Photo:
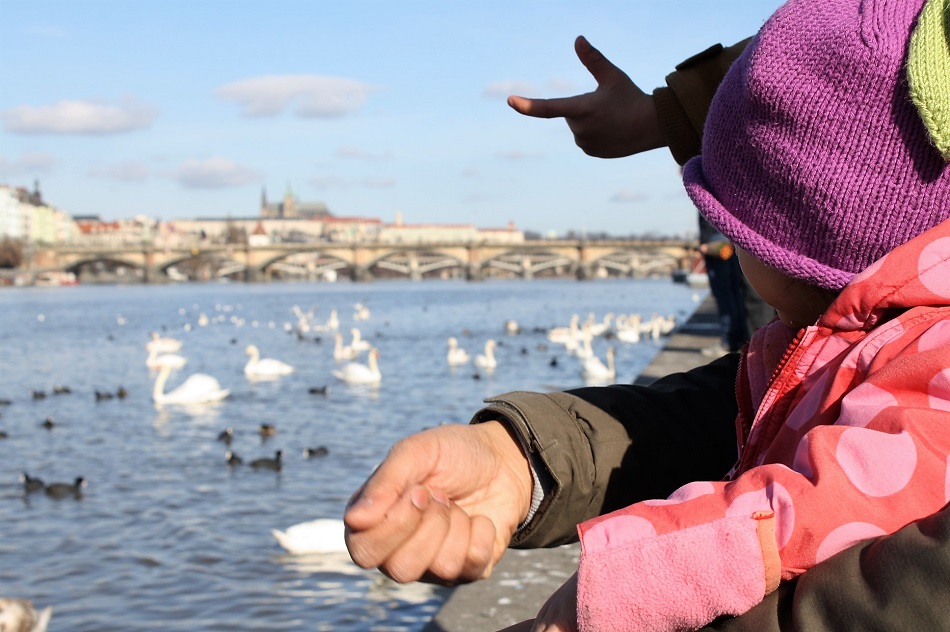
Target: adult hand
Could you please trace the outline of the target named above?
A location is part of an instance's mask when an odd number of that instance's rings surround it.
[[[396,444],[383,462],[354,496],[344,515],[347,547],[354,562],[364,568],[378,567],[385,574],[399,582],[419,580],[443,584],[467,582],[486,577],[503,554],[517,527],[525,518],[529,509],[533,482],[528,461],[519,444],[506,425],[498,421],[471,425],[444,425],[407,437]]]
[[[510,96],[507,103],[521,114],[541,118],[564,117],[574,136],[576,144],[588,155],[603,158],[613,158],[627,156],[663,146],[665,142],[661,133],[653,97],[643,92],[627,75],[608,60],[581,35],[575,41],[575,50],[578,57],[597,82],[596,91],[570,97],[547,99],[532,99],[519,96]]]

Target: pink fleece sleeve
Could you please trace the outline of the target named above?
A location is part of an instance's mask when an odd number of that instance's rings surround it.
[[[598,546],[595,551],[583,550],[579,570],[578,593],[578,630],[605,632],[628,630],[687,630],[697,628],[721,614],[739,614],[746,611],[777,587],[780,575],[780,562],[774,543],[774,513],[765,512],[744,516],[729,517],[659,536],[648,536],[618,547]],[[603,534],[594,533],[587,541],[595,540]]]

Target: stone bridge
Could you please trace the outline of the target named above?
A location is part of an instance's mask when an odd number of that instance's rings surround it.
[[[29,262],[34,272],[57,270],[72,271],[80,277],[95,265],[131,269],[143,283],[196,278],[181,271],[204,268],[203,278],[228,277],[248,281],[261,281],[280,278],[334,279],[344,274],[356,281],[370,280],[379,276],[402,276],[415,280],[435,276],[451,276],[477,280],[490,276],[513,276],[529,279],[540,274],[572,275],[580,279],[608,276],[638,276],[663,275],[686,268],[696,252],[695,245],[685,241],[665,240],[538,240],[514,244],[458,243],[395,244],[391,243],[285,243],[261,245],[199,243],[191,247],[159,248],[150,245],[105,247],[101,246],[62,246],[34,251]]]

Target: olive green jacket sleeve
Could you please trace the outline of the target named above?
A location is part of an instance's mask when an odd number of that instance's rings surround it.
[[[708,109],[715,91],[731,65],[749,43],[750,38],[726,48],[718,44],[680,63],[674,72],[666,77],[666,86],[657,88],[653,93],[661,131],[676,162],[681,165],[700,153],[702,132]]]
[[[737,459],[735,420],[738,413],[734,390],[739,356],[733,353],[703,367],[663,378],[649,386],[625,385],[580,388],[572,391],[550,393],[512,392],[489,399],[487,407],[476,414],[473,422],[506,419],[535,462],[540,464],[551,482],[534,517],[515,534],[511,547],[534,548],[560,545],[577,539],[577,523],[647,498],[664,498],[685,482],[721,479]]]

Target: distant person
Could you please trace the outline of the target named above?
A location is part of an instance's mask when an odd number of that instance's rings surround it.
[[[734,244],[700,214],[699,219],[699,248],[702,253],[711,292],[715,302],[720,322],[720,338],[717,343],[701,350],[704,356],[716,358],[731,352],[739,352],[751,336],[747,322],[745,301],[746,297],[746,285]]]
[[[515,392],[492,398],[470,426],[440,426],[402,440],[354,496],[345,516],[349,553],[361,566],[375,566],[399,580],[470,581],[487,575],[508,546],[551,546],[574,539],[578,522],[583,548],[580,569],[543,607],[537,619],[510,630],[694,629],[712,622],[715,629],[949,629],[950,525],[945,484],[950,444],[950,197],[950,169],[937,147],[950,145],[950,134],[918,114],[950,91],[947,73],[926,74],[930,42],[941,41],[946,1],[931,2],[918,27],[929,35],[909,42],[923,0],[791,0],[769,19],[726,76],[710,110],[701,157],[688,162],[685,179],[690,196],[710,222],[734,243],[748,278],[780,316],[755,334],[736,382],[737,353],[647,387],[617,385],[547,394]],[[562,100],[546,112],[588,108],[591,117],[567,118],[582,148],[595,136],[597,109],[637,101],[645,131],[635,143],[607,144],[615,156],[660,146],[664,137],[650,132],[667,96],[650,98],[581,39],[577,52],[599,82],[598,92]],[[519,111],[531,112],[536,101],[512,99]],[[913,104],[904,77],[917,73]],[[678,104],[697,103],[700,90]]]

